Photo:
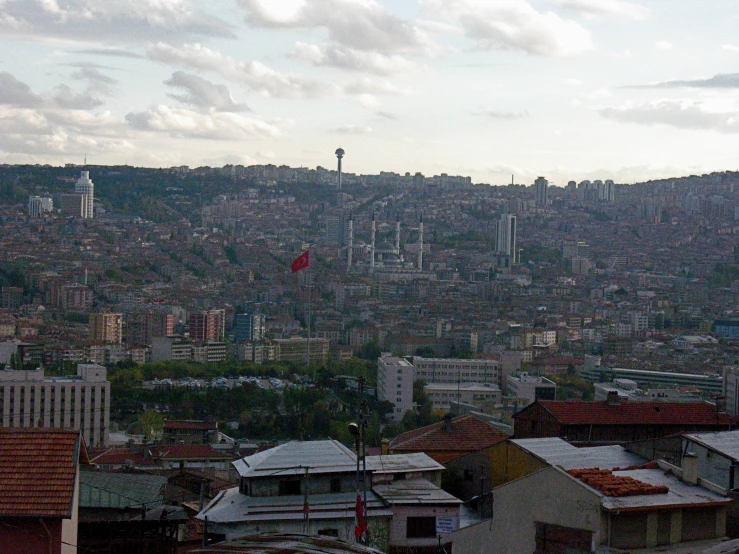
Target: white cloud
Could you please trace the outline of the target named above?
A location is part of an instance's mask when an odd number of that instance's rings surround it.
[[[739,46],[734,45],[730,44],[727,44],[722,47],[722,48],[727,51],[734,52],[739,52]]]
[[[672,50],[674,45],[670,42],[661,40],[659,41],[655,41],[654,46],[658,49],[667,51],[668,50]]]
[[[244,8],[247,14],[247,22],[253,25],[271,27],[322,27],[326,29],[331,40],[354,49],[384,52],[427,52],[435,49],[427,34],[412,22],[395,16],[375,0],[239,0],[239,4]]]
[[[372,128],[368,126],[345,125],[338,128],[333,129],[329,132],[340,134],[365,135],[372,132]]]
[[[422,5],[426,11],[454,19],[463,27],[466,36],[477,42],[478,47],[488,49],[521,50],[533,55],[546,56],[566,56],[579,54],[591,48],[592,44],[590,33],[575,21],[563,19],[553,12],[539,12],[525,0],[421,0]]]
[[[563,7],[575,9],[589,15],[622,17],[621,18],[638,21],[647,19],[650,15],[650,9],[635,3],[622,0],[558,0],[558,3]]]
[[[179,48],[160,42],[147,48],[147,57],[152,60],[176,66],[215,72],[235,82],[243,84],[270,97],[280,97],[301,98],[322,96],[331,93],[331,87],[298,75],[280,73],[256,61],[245,62],[236,60],[217,51],[198,44],[185,44]]]
[[[163,105],[157,105],[147,111],[127,114],[125,119],[132,128],[139,130],[161,132],[177,137],[193,137],[213,139],[233,139],[255,137],[275,137],[281,133],[278,127],[255,118],[243,116],[239,114],[226,112],[214,112],[204,113],[184,108],[175,108]]]
[[[640,104],[626,104],[622,106],[605,108],[599,110],[600,115],[611,120],[626,123],[635,123],[643,125],[666,125],[677,128],[695,130],[711,130],[726,133],[739,133],[739,112],[735,111],[708,111],[701,103],[689,101],[684,102],[669,100]]]
[[[529,117],[528,111],[516,112],[510,112],[497,110],[490,108],[485,108],[473,113],[473,115],[482,115],[488,117],[492,119],[503,120],[511,120],[527,118]]]
[[[190,0],[137,0],[133,2],[125,0],[68,0],[62,3],[52,0],[6,0],[0,3],[0,32],[7,37],[13,35],[40,41],[62,39],[77,42],[92,42],[103,41],[107,43],[116,40],[129,43],[156,39],[181,40],[196,36],[232,37],[231,25],[222,19],[197,10]]]
[[[224,85],[217,85],[201,77],[181,71],[177,71],[164,83],[169,86],[182,89],[184,94],[167,93],[168,96],[191,106],[206,108],[212,108],[218,111],[231,111],[235,112],[249,110],[245,104],[237,104],[233,99],[228,88]]]
[[[405,88],[399,87],[386,80],[381,80],[364,77],[363,78],[343,86],[344,92],[351,95],[364,95],[368,94],[377,95],[408,95],[412,94],[412,90]]]
[[[331,67],[349,71],[369,73],[380,75],[388,75],[405,73],[415,70],[415,65],[404,57],[396,54],[390,55],[377,52],[367,52],[339,45],[329,44],[309,44],[298,41],[293,52],[294,57],[306,60],[317,66]]]

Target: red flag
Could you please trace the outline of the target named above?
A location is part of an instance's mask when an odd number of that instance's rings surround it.
[[[310,263],[309,255],[309,251],[305,251],[304,253],[299,256],[292,262],[291,267],[292,272],[294,273],[306,268],[309,267]]]
[[[365,512],[364,507],[361,496],[358,491],[357,496],[356,508],[355,521],[355,534],[357,541],[365,534],[367,530],[367,526],[365,518]]]

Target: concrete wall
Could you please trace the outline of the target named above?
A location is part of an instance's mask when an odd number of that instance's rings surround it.
[[[490,486],[496,487],[525,476],[543,468],[548,467],[547,464],[510,442],[506,441],[488,448],[484,451],[490,459],[489,465],[491,469],[490,480]]]
[[[688,439],[689,438],[683,437],[683,452],[694,452],[698,458],[698,476],[726,489],[733,488],[730,477],[730,473],[732,462],[730,459]]]
[[[436,517],[453,518],[455,521],[455,529],[459,527],[459,506],[453,506],[449,507],[435,506],[413,505],[392,505],[393,517],[390,523],[389,544],[392,547],[434,547],[438,546],[438,540],[436,536],[429,538],[407,538],[406,535],[408,517]],[[447,543],[452,539],[452,534],[444,534],[442,540],[443,545]]]
[[[539,522],[593,532],[593,547],[601,543],[601,517],[599,496],[577,482],[559,469],[550,467],[497,488],[493,492],[493,518],[454,533],[452,554],[513,554],[530,553],[536,550],[536,536],[535,523]]]

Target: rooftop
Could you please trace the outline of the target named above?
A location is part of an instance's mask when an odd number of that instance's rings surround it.
[[[356,454],[336,440],[321,440],[319,441],[292,441],[276,447],[236,460],[233,465],[241,477],[266,477],[274,475],[302,475],[307,467],[310,473],[356,472]]]
[[[163,489],[167,483],[167,477],[152,475],[82,471],[80,475],[80,508],[117,508],[134,507],[138,508],[142,506],[153,507],[161,502]]]
[[[80,431],[59,430],[2,429],[0,433],[0,516],[22,516],[68,518],[71,514],[78,463],[87,463],[87,453]]]
[[[414,505],[425,504],[431,504],[435,505],[444,504],[457,505],[463,503],[459,499],[437,487],[425,479],[419,478],[420,479],[403,480],[399,480],[384,484],[375,485],[372,490],[376,493],[383,499],[390,504],[410,504]]]
[[[646,464],[646,460],[635,454],[628,452],[621,446],[606,446],[578,448],[560,438],[533,438],[531,439],[511,439],[511,443],[516,445],[551,465],[558,466],[566,470],[582,468],[621,469]]]
[[[683,435],[688,439],[733,459],[739,462],[739,430],[737,431],[730,431],[710,433],[703,433],[689,434]]]
[[[190,551],[197,554],[215,554],[238,553],[261,554],[314,554],[318,552],[329,554],[382,554],[377,549],[354,543],[350,543],[327,537],[295,535],[260,535],[251,537],[245,537],[234,541],[224,542]]]

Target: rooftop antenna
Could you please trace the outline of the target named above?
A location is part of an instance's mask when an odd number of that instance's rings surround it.
[[[512,173],[511,185],[514,185],[514,176]]]
[[[86,156],[86,152],[84,155],[84,164],[85,166],[87,165]]]

